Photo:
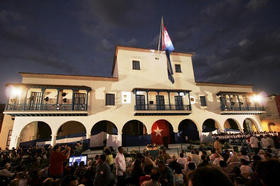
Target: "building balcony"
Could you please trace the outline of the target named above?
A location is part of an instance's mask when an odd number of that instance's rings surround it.
[[[135,95],[135,114],[133,115],[187,115],[191,113],[190,90],[176,89],[164,89],[144,88],[134,88],[133,91]]]
[[[7,104],[5,108],[5,114],[15,115],[20,116],[50,116],[55,115],[64,116],[68,115],[75,116],[80,116],[87,115],[88,113],[87,105],[85,104],[76,105],[68,104],[49,104],[35,105],[29,106],[31,105],[17,104]]]
[[[265,113],[265,110],[263,106],[247,107],[229,107],[222,105],[221,108],[221,113],[222,115],[231,114],[260,114]]]
[[[91,89],[89,87],[79,86],[73,86],[51,85],[17,84],[9,84],[11,90],[10,97],[6,105],[4,113],[14,116],[81,116],[88,115],[88,94]]]
[[[135,115],[187,115],[191,113],[191,106],[189,105],[168,105],[170,104],[164,105],[149,104],[145,104],[143,105],[135,105]]]
[[[265,113],[265,110],[262,102],[262,98],[261,96],[251,92],[219,92],[218,91],[217,96],[219,96],[220,102],[221,114],[260,114]]]

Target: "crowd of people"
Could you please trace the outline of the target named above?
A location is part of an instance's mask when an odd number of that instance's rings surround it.
[[[73,155],[80,155],[82,151],[82,145],[79,143],[71,146],[67,145],[60,145],[44,147],[34,147],[0,150],[0,185],[62,185],[109,186],[118,185],[123,186],[127,185],[136,186],[180,186],[187,185],[192,186],[225,185],[259,185],[268,186],[277,184],[280,173],[279,150],[276,144],[280,136],[267,134],[259,135],[255,134],[248,135],[242,143],[247,143],[239,148],[224,148],[224,140],[217,135],[211,151],[208,151],[194,148],[189,151],[182,150],[179,154],[171,152],[164,148],[159,148],[157,156],[152,156],[150,152],[157,149],[154,145],[152,151],[150,145],[142,152],[136,152],[133,156],[126,153],[123,147],[113,148],[105,148],[102,154],[97,154],[94,158],[84,162],[69,164],[69,157]]]

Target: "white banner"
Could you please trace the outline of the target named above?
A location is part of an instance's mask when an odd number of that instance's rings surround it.
[[[99,133],[95,135],[92,135],[90,138],[90,147],[100,147],[104,146],[104,142],[106,139],[106,134],[108,133],[102,132]]]
[[[107,134],[107,141],[106,146],[118,147],[122,145],[122,136],[120,135],[113,135]]]

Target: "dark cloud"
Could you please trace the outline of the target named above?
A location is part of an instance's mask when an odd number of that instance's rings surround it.
[[[150,0],[137,1],[125,0],[78,0],[44,1],[30,0],[28,4],[23,1],[11,1],[2,2],[0,9],[0,62],[3,68],[1,70],[3,77],[1,83],[10,79],[20,81],[15,72],[22,71],[53,73],[93,75],[110,76],[114,55],[115,45],[122,45],[157,49],[160,19],[163,15],[165,24],[177,52],[194,52],[193,62],[197,81],[208,81],[230,83],[238,83],[255,84],[255,89],[262,89],[271,93],[279,93],[278,86],[279,82],[278,78],[279,70],[279,36],[280,0],[207,0],[190,0],[186,1],[174,0],[164,0],[160,1]],[[12,71],[6,74],[7,69]]]
[[[247,5],[248,8],[253,10],[255,11],[263,7],[267,4],[269,0],[249,0],[248,4]]]

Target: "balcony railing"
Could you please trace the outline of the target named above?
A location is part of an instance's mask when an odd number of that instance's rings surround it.
[[[259,107],[261,106],[257,107],[231,107],[223,106],[222,104],[221,109],[223,111],[265,111],[264,107]]]
[[[191,111],[191,106],[189,105],[164,105],[148,104],[143,104],[141,105],[135,105],[135,110],[143,110],[141,111],[148,110],[157,111],[161,110],[165,110],[169,111],[171,110],[178,111],[182,110],[181,111],[187,110],[185,111]]]
[[[73,104],[75,105],[69,104],[36,104],[32,105],[18,104],[7,104],[5,110],[8,111],[87,111],[87,105],[85,104]]]

